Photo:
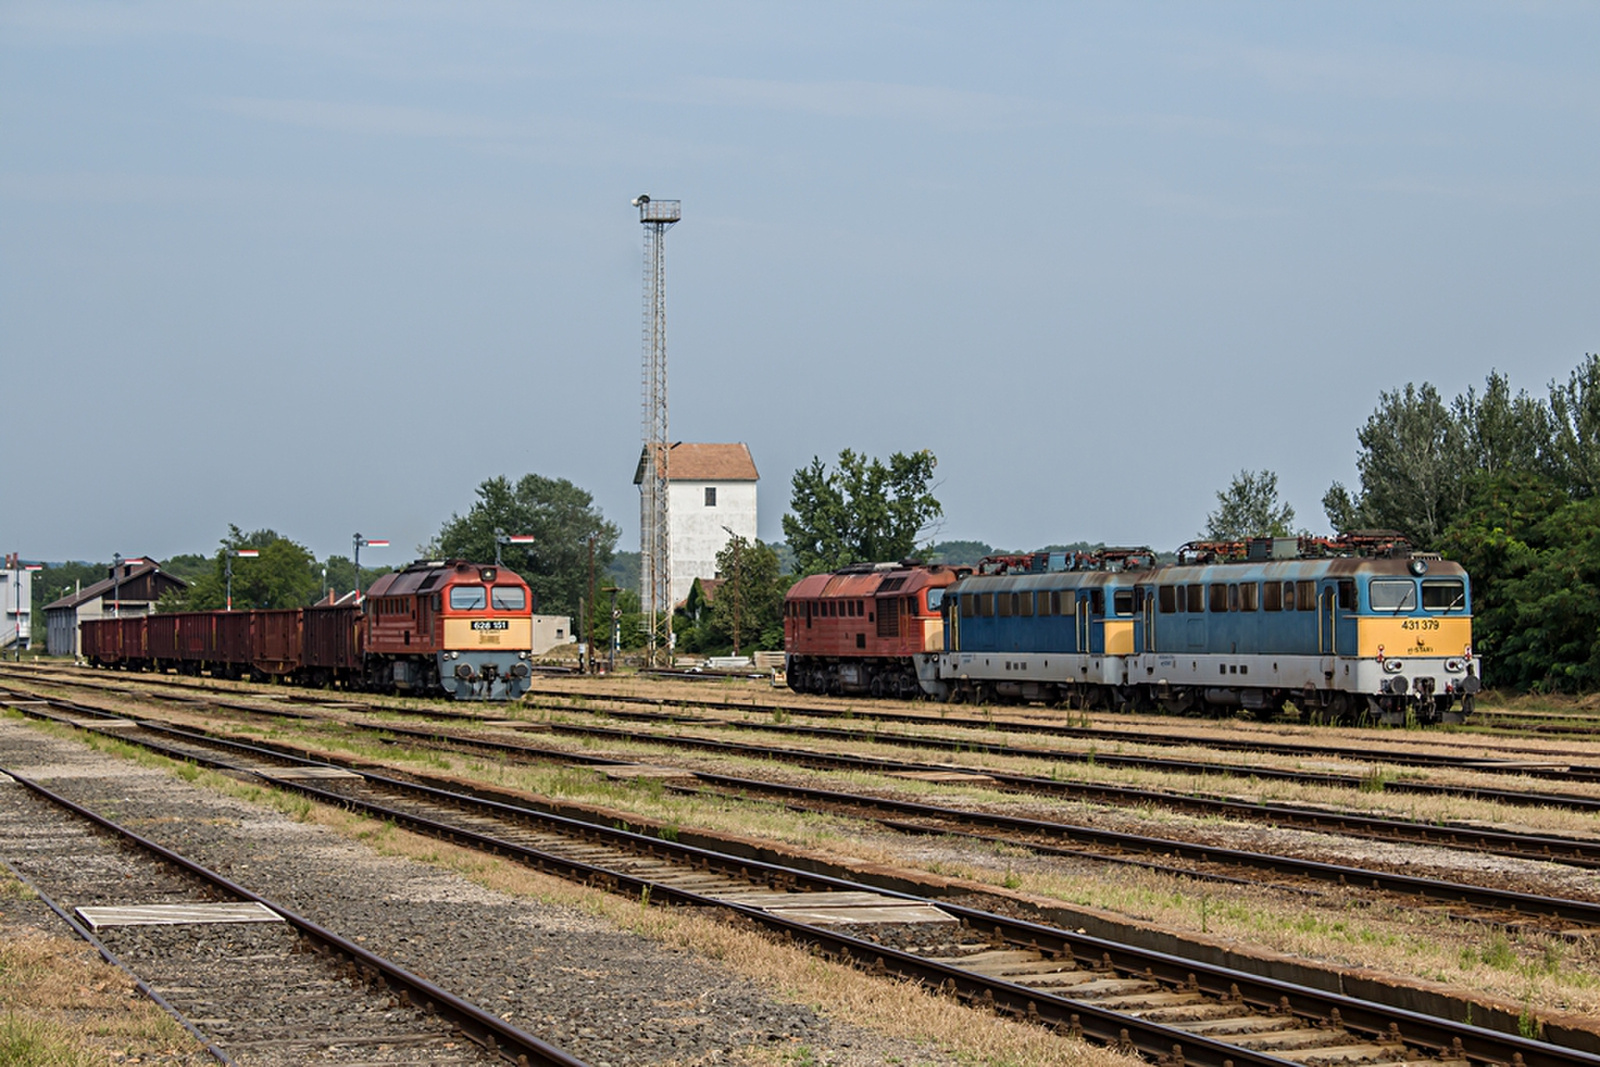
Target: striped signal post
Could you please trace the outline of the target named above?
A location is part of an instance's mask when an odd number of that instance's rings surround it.
[[[506,534],[503,529],[496,527],[494,531],[495,553],[495,563],[497,567],[501,566],[501,547],[505,545],[518,544],[530,544],[535,542],[535,536],[526,534]]]
[[[235,557],[242,558],[258,558],[260,554],[257,549],[225,549],[226,610],[232,612],[231,584],[232,574],[232,561]]]
[[[388,547],[390,543],[387,539],[366,539],[358,532],[353,536],[356,589],[356,603],[360,604],[362,595],[359,556],[362,547]]]
[[[122,575],[122,568],[125,563],[128,567],[144,565],[147,561],[142,558],[125,559],[118,553],[114,553],[111,575],[113,582],[113,618],[120,618],[120,583]]]

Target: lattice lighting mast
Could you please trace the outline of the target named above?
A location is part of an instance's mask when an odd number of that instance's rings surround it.
[[[654,200],[642,194],[633,200],[644,228],[643,367],[643,447],[641,459],[641,596],[648,619],[648,662],[653,667],[662,655],[670,666],[673,645],[672,622],[673,609],[669,527],[668,470],[669,449],[665,298],[664,234],[681,218],[680,201]]]

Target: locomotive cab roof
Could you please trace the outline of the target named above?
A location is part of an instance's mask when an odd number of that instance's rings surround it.
[[[381,576],[375,581],[367,593],[368,597],[418,595],[438,590],[456,582],[474,583],[525,584],[519,575],[507,568],[493,564],[483,564],[461,559],[415,561],[402,570]]]

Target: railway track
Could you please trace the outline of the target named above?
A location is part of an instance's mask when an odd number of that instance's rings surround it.
[[[133,973],[141,988],[174,1016],[221,1063],[291,1064],[380,1056],[383,1062],[397,1064],[504,1064],[507,1060],[544,1067],[582,1067],[582,1061],[393,963],[216,873],[18,773],[0,768],[0,829],[8,868],[109,962]]]
[[[1114,744],[1134,743],[1165,747],[1191,747],[1198,743],[1217,750],[1301,758],[1335,758],[1369,766],[1376,763],[1397,767],[1442,768],[1574,782],[1600,782],[1600,765],[1583,765],[1536,750],[1517,750],[1521,758],[1464,760],[1457,754],[1392,749],[1375,745],[1361,747],[1285,742],[1253,737],[1197,739],[1191,735],[1150,730],[1133,720],[1110,727],[1080,726],[999,715],[963,716],[942,705],[938,715],[908,710],[896,702],[852,702],[845,708],[704,699],[686,701],[652,696],[566,694],[591,711],[596,703],[647,707],[664,719],[693,723],[695,716],[664,709],[695,707],[707,710],[791,717],[975,728]],[[1053,758],[1198,773],[1282,778],[1314,784],[1360,788],[1371,784],[1367,776],[1312,773],[1131,755],[1089,754],[1046,750]],[[1600,799],[1582,795],[1465,788],[1458,795],[1477,796],[1506,803],[1600,808]],[[0,677],[35,678],[47,673],[61,684],[99,689],[110,688],[103,682],[82,676],[86,672],[43,668],[13,669],[0,665]],[[140,684],[234,696],[243,695],[239,689],[138,674]],[[362,704],[361,694],[293,692],[277,688],[274,697],[291,702]],[[1457,787],[1390,781],[1383,785],[1397,792],[1449,794]],[[529,695],[521,706],[540,711],[572,711],[574,704]],[[765,727],[719,719],[707,722],[804,734],[809,728],[775,723]],[[425,712],[434,717],[475,718],[473,713],[454,710],[447,700]],[[929,747],[963,745],[969,750],[985,746],[918,737],[909,742]],[[629,712],[607,707],[607,715],[649,721],[652,712]],[[898,744],[897,735],[878,734],[873,739]]]
[[[764,795],[791,804],[864,814],[899,832],[972,834],[979,831],[1003,831],[1010,842],[1034,849],[1122,862],[1129,856],[1160,857],[1140,865],[1171,871],[1168,857],[1212,868],[1180,872],[1232,881],[1237,875],[1216,875],[1215,866],[1293,876],[1313,882],[1368,886],[1387,892],[1462,905],[1490,913],[1494,921],[1524,923],[1535,917],[1559,924],[1562,933],[1600,929],[1600,902],[1568,899],[1412,876],[1379,869],[1224,848],[1202,843],[798,786],[698,771],[685,771],[707,788]],[[1052,796],[1130,803],[1155,803],[1204,815],[1238,817],[1324,833],[1334,833],[1600,868],[1600,841],[1383,819],[1363,815],[1070,783],[987,770],[892,762],[852,756],[650,736],[648,740],[804,766],[914,777],[943,776],[952,781]],[[306,711],[261,708],[223,702],[231,710],[338,722],[421,744],[447,744],[529,761],[616,766],[627,761],[508,741],[385,722],[359,724]],[[641,740],[638,734],[606,728],[540,724],[548,732],[624,742]],[[90,706],[55,700],[67,713],[114,714]],[[917,819],[918,823],[882,819],[882,811]]]
[[[507,801],[467,795],[173,729],[107,718],[86,727],[262,780],[318,799],[646,901],[718,908],[777,934],[807,942],[831,957],[918,983],[966,1002],[1077,1034],[1166,1063],[1245,1067],[1321,1062],[1487,1064],[1521,1064],[1525,1067],[1600,1067],[1600,1056],[1550,1042],[1537,1041],[1055,928],[1038,923],[564,817]],[[878,915],[851,921],[846,914],[864,910]]]

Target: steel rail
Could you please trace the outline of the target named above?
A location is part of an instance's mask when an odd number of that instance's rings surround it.
[[[30,791],[237,898],[257,903],[276,913],[300,933],[326,950],[352,961],[366,982],[380,981],[401,990],[401,996],[421,1010],[442,1015],[458,1027],[464,1035],[487,1049],[545,1067],[587,1067],[582,1061],[411,972],[272,901],[258,895],[222,875],[67,798],[11,770],[0,767],[0,773],[6,774]]]

